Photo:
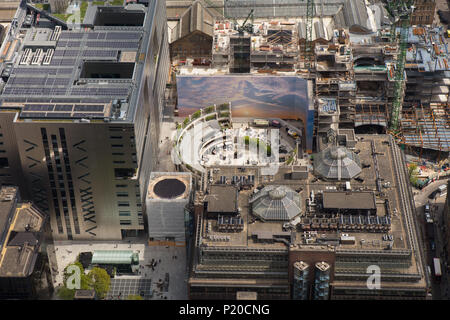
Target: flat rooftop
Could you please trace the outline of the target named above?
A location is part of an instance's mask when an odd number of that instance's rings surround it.
[[[94,119],[114,121],[133,120],[136,103],[149,41],[149,37],[143,32],[146,28],[150,29],[152,13],[146,14],[154,9],[155,3],[147,7],[141,5],[133,6],[100,8],[89,3],[86,19],[92,20],[81,29],[67,29],[67,25],[47,12],[40,13],[49,17],[41,22],[36,17],[40,11],[29,5],[25,8],[19,8],[16,16],[34,15],[32,25],[24,25],[24,19],[18,19],[19,23],[6,38],[0,52],[0,70],[4,84],[0,89],[0,109],[20,109],[19,120]],[[126,23],[127,15],[139,14],[143,23]],[[123,17],[115,23],[106,21],[119,12]]]
[[[238,207],[237,205],[238,189],[233,185],[212,185],[210,188],[209,193],[204,200],[208,202],[207,208],[208,212],[217,213],[228,213],[237,212]]]
[[[255,187],[260,188],[268,184],[288,186],[300,194],[301,199],[307,199],[313,190],[315,195],[324,193],[326,205],[331,208],[346,207],[362,209],[376,209],[376,216],[383,217],[387,214],[385,200],[389,201],[391,223],[389,234],[393,235],[393,250],[409,250],[408,233],[402,207],[396,179],[394,178],[398,169],[394,163],[391,146],[387,135],[356,135],[357,141],[355,147],[364,166],[360,175],[361,180],[351,179],[351,192],[345,192],[346,185],[344,181],[325,181],[318,179],[310,172],[306,180],[293,180],[289,178],[290,168],[280,167],[277,174],[272,177],[260,175],[257,168],[245,168],[244,173],[237,167],[217,167],[212,175],[213,183],[218,183],[220,176],[225,176],[229,182],[234,175],[255,175]],[[250,236],[260,234],[266,237],[279,235],[283,233],[283,222],[263,222],[258,220],[251,213],[251,209],[248,201],[254,190],[243,190],[239,192],[238,203],[240,214],[244,221],[243,232],[225,233],[216,231],[217,218],[208,218],[203,225],[203,242],[211,246],[246,247],[253,248],[258,247],[283,249],[287,246],[280,242],[258,242]],[[382,239],[384,233],[360,230],[350,231],[349,235],[355,237],[355,244],[339,243],[339,234],[335,231],[324,231],[317,231],[318,244],[323,244],[330,241],[337,245],[337,249],[364,250],[384,250],[388,243]],[[380,178],[386,186],[382,189],[383,195],[377,191],[376,175],[374,157],[372,153],[372,141],[375,148]],[[302,243],[303,230],[293,231],[294,235],[292,239],[293,243]],[[225,241],[213,241],[209,239],[209,235],[225,235],[229,238]],[[306,201],[301,201],[302,218],[306,216]],[[217,197],[217,202],[223,201],[229,197]],[[208,222],[212,224],[207,235],[206,231]],[[322,215],[318,213],[318,220]]]
[[[328,191],[323,191],[323,205],[324,209],[376,209],[376,198],[374,192],[350,192]]]
[[[0,251],[3,245],[2,241],[6,235],[9,225],[9,219],[12,218],[13,210],[15,206],[15,200],[17,192],[17,188],[11,187],[2,187],[0,191]]]
[[[42,236],[42,229],[46,220],[44,215],[29,203],[26,203],[18,205],[15,211],[14,217],[9,227],[5,245],[2,249],[0,255],[0,277],[27,277],[33,272],[37,254],[37,249],[39,248]]]

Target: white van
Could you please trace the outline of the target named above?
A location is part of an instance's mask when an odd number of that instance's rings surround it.
[[[442,184],[444,185],[439,186],[438,190],[441,192],[445,191],[447,189],[447,185],[446,184]]]

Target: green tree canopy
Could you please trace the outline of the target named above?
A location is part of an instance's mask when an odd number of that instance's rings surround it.
[[[418,168],[417,164],[413,163],[411,163],[408,168],[409,175],[410,181],[412,185],[416,186],[418,182],[417,172]]]
[[[89,273],[88,276],[91,280],[93,284],[93,289],[95,290],[96,294],[99,299],[103,299],[106,295],[109,290],[111,280],[110,277],[107,272],[103,269],[98,267],[94,267]]]
[[[139,295],[129,295],[127,298],[127,300],[143,300],[143,298]]]
[[[74,298],[75,293],[75,289],[68,289],[68,288],[64,286],[60,288],[59,289],[57,293],[58,297],[64,300],[73,300]]]

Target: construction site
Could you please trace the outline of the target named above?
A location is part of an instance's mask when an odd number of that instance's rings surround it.
[[[198,46],[208,45],[212,48],[207,54],[191,56],[178,55],[173,61],[172,73],[173,87],[176,91],[175,75],[209,76],[237,74],[295,76],[313,81],[312,101],[314,112],[314,150],[319,151],[326,146],[326,141],[343,129],[353,129],[358,133],[390,133],[408,155],[408,161],[427,166],[433,171],[442,170],[448,163],[450,135],[449,118],[449,57],[446,30],[434,25],[412,25],[411,14],[416,21],[421,10],[414,11],[413,0],[402,6],[403,2],[393,1],[335,0],[331,1],[315,0],[304,1],[280,0],[254,3],[250,1],[195,1],[195,6],[189,1],[167,2],[169,20],[179,28],[190,25],[187,31],[205,33]],[[332,104],[335,110],[322,112],[324,104]],[[177,111],[176,93],[170,94]],[[171,39],[172,43],[177,43],[178,39]],[[202,16],[208,18],[201,22]]]

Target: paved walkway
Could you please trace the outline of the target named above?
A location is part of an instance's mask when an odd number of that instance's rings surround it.
[[[139,253],[140,271],[138,275],[122,276],[118,276],[117,279],[152,279],[152,288],[155,294],[152,299],[173,299],[178,300],[187,298],[186,265],[186,248],[182,247],[148,246],[144,243],[129,243],[126,241],[110,242],[99,242],[95,243],[75,242],[71,243],[65,242],[55,242],[54,253],[57,263],[57,270],[55,273],[54,286],[62,285],[64,268],[69,264],[74,262],[81,252],[92,252],[96,250],[132,250]],[[160,278],[164,281],[166,273],[169,273],[169,286],[168,291],[161,294],[156,285]],[[153,258],[158,262],[154,270],[149,266]],[[177,258],[172,258],[177,255]]]

